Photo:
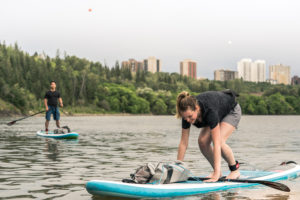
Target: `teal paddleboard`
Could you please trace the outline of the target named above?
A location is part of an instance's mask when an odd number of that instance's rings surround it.
[[[43,130],[39,130],[41,131],[37,131],[37,135],[43,137],[49,138],[62,139],[77,139],[79,135],[78,133],[74,132],[62,134],[56,134],[52,131],[47,131],[47,132]]]
[[[234,188],[247,187],[261,185],[256,183],[247,183],[225,182],[206,183],[199,180],[195,181],[187,181],[178,183],[166,184],[144,184],[124,183],[120,181],[96,180],[92,180],[86,183],[86,188],[89,193],[93,195],[99,195],[136,198],[162,198],[195,195],[203,193],[232,189]],[[291,164],[283,169],[274,171],[241,171],[241,179],[257,180],[274,181],[278,181],[291,178],[295,178],[300,176],[300,166],[295,164]]]

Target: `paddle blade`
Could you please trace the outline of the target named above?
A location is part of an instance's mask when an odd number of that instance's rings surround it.
[[[239,179],[224,179],[223,181],[235,182],[246,183],[253,183],[260,184],[276,189],[287,192],[291,192],[290,191],[289,187],[281,183],[271,181],[259,180],[255,180]]]
[[[260,182],[260,183],[266,186],[272,187],[272,188],[280,190],[286,192],[290,192],[290,188],[287,186],[281,183],[268,181],[264,181]]]
[[[11,126],[15,124],[16,122],[17,121],[12,121],[6,124],[9,126]]]
[[[230,182],[247,183],[252,184],[250,183],[257,184],[261,184],[272,188],[286,192],[290,192],[290,188],[287,186],[281,183],[269,181],[261,180],[236,179],[227,179],[224,177],[221,178],[217,181],[220,182],[226,182],[224,181]],[[202,181],[207,180],[210,178],[198,177],[189,177],[188,180],[193,181]]]

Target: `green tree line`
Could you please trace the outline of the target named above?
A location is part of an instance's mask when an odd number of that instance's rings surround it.
[[[18,44],[12,45],[7,45],[3,41],[0,45],[0,112],[22,113],[25,114],[31,111],[35,111],[43,109],[43,99],[46,91],[49,90],[49,84],[52,80],[56,81],[59,90],[62,96],[67,111],[75,113],[122,113],[145,114],[175,114],[176,97],[178,93],[184,90],[188,91],[195,95],[202,92],[210,90],[219,91],[227,89],[232,89],[241,95],[238,99],[244,114],[300,114],[300,86],[273,85],[266,83],[259,83],[245,82],[239,79],[227,81],[197,80],[180,75],[177,73],[169,73],[161,72],[153,74],[145,71],[139,71],[134,74],[131,73],[129,69],[122,69],[117,61],[114,66],[109,67],[98,62],[93,62],[86,59],[68,55],[61,56],[58,50],[56,57],[51,58],[46,55],[41,56],[37,53],[30,55],[19,48]]]

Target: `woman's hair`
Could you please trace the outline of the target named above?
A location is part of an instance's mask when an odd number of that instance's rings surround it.
[[[197,101],[195,97],[190,95],[188,92],[184,91],[183,91],[177,96],[176,111],[176,117],[178,118],[182,117],[181,113],[186,111],[186,110],[190,108],[192,111],[196,110]]]

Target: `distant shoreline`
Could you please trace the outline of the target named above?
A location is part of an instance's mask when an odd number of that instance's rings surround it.
[[[61,117],[82,117],[97,116],[101,117],[102,116],[175,116],[173,115],[163,115],[145,114],[140,114],[122,113],[75,113],[71,114],[61,113]],[[0,112],[0,118],[20,118],[25,117],[30,115],[31,114],[25,115],[13,113],[7,113]],[[300,116],[296,114],[295,115],[291,114],[272,115],[253,115],[245,114],[241,116]],[[42,114],[39,114],[35,116],[33,117],[43,117],[46,115]]]
[[[174,116],[172,115],[162,115],[144,114],[140,114],[122,113],[75,113],[69,114],[60,112],[62,118],[63,117],[80,117],[97,116]],[[14,113],[10,113],[6,112],[7,113],[0,113],[0,118],[14,118],[30,116],[31,113],[26,115],[18,114]],[[39,114],[35,116],[42,117],[40,116],[45,116],[45,114]]]
[[[61,114],[61,116],[69,116],[73,117],[72,116],[76,117],[85,116],[158,116],[160,115],[146,114],[139,114],[123,113],[106,113],[108,114],[104,113],[77,113],[73,114]],[[169,115],[167,116],[171,116],[173,115]]]

